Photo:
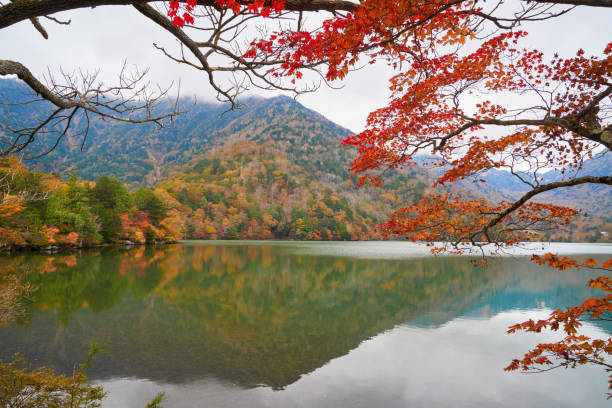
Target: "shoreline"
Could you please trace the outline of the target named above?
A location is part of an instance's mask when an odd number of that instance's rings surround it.
[[[53,254],[61,252],[70,252],[84,250],[89,250],[99,248],[109,248],[113,247],[129,249],[138,246],[162,246],[175,244],[181,241],[158,241],[151,243],[138,243],[126,240],[115,243],[106,243],[83,245],[52,244],[41,246],[13,246],[0,248],[0,254],[10,254],[23,252],[38,253],[44,253]]]

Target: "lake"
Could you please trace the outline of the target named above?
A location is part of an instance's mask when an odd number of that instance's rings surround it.
[[[88,375],[109,392],[104,407],[142,407],[158,392],[165,391],[164,407],[546,407],[607,406],[607,374],[600,368],[560,369],[540,374],[506,373],[502,369],[537,343],[556,339],[558,334],[506,334],[507,326],[531,318],[545,317],[552,309],[574,305],[598,293],[586,288],[586,281],[599,274],[584,270],[558,271],[536,265],[524,256],[509,256],[492,260],[486,268],[472,266],[466,256],[431,257],[426,246],[400,242],[236,242],[192,241],[165,247],[108,248],[63,254],[22,253],[0,256],[1,270],[17,272],[39,288],[25,318],[0,331],[0,359],[7,360],[17,351],[34,365],[47,365],[70,374],[75,363],[85,359],[92,340],[102,345],[107,354],[97,356]],[[612,244],[554,244],[549,250],[606,261],[612,254]],[[585,325],[586,334],[609,337],[612,326],[599,323]]]

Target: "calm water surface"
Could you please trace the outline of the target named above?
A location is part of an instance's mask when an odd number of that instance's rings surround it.
[[[423,246],[394,242],[325,243],[193,242],[161,248],[110,249],[58,255],[24,254],[0,257],[0,268],[27,275],[27,279],[40,288],[26,318],[0,332],[0,359],[6,360],[19,351],[34,365],[49,365],[59,371],[71,372],[74,363],[84,359],[92,340],[104,345],[106,354],[96,358],[89,376],[109,391],[105,407],[143,407],[157,392],[166,391],[164,407],[543,407],[610,406],[606,400],[607,380],[604,371],[591,367],[538,374],[504,373],[503,367],[537,343],[555,339],[549,335],[506,335],[508,325],[530,318],[543,317],[553,309],[578,303],[595,293],[584,286],[592,274],[585,271],[557,271],[537,267],[525,257],[508,257],[496,260],[487,269],[471,267],[466,257],[431,257]],[[612,245],[555,244],[552,250],[605,260],[612,254]],[[609,337],[612,326],[587,324],[586,333]]]

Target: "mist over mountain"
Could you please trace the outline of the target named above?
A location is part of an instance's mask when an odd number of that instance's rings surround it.
[[[26,164],[46,172],[68,173],[75,172],[81,177],[94,180],[103,175],[112,174],[128,184],[154,185],[174,166],[183,164],[196,157],[240,141],[249,140],[259,143],[273,142],[276,149],[286,154],[297,164],[301,165],[314,174],[340,175],[344,177],[351,154],[338,144],[351,132],[326,119],[321,115],[304,107],[289,97],[279,96],[267,99],[257,97],[241,100],[241,108],[231,111],[228,105],[209,103],[183,99],[179,101],[180,110],[185,112],[163,129],[152,123],[137,125],[113,121],[93,120],[86,139],[68,134],[51,153],[35,160],[27,159],[48,149],[55,142],[55,138],[41,137],[32,144],[24,156]],[[45,112],[49,110],[48,103],[41,102],[29,105],[13,107],[5,109],[4,116],[10,117],[14,123],[29,124],[38,116],[34,112]],[[3,80],[0,84],[0,93],[4,100],[21,101],[28,97],[21,94],[27,89],[15,81]],[[74,129],[82,129],[83,117],[75,119]],[[159,111],[170,110],[170,101],[158,106]]]

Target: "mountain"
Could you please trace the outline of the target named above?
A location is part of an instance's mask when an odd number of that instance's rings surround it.
[[[582,209],[606,222],[612,222],[612,214],[610,210],[612,203],[612,187],[599,184],[584,184],[576,186],[556,189],[542,194],[539,198],[540,201],[549,202],[578,209]],[[612,154],[608,152],[602,152],[585,161],[580,169],[569,169],[565,171],[553,170],[543,173],[540,177],[540,184],[546,184],[562,181],[571,178],[585,176],[606,176],[612,174]],[[509,200],[516,200],[528,191],[530,187],[508,172],[494,169],[482,176],[488,186],[492,187]],[[525,175],[525,180],[533,179],[533,175]]]
[[[346,239],[375,238],[374,226],[399,203],[414,199],[425,190],[425,184],[408,175],[398,176],[386,189],[358,188],[346,173],[353,153],[339,145],[350,132],[287,97],[280,96],[272,99],[253,98],[243,101],[244,108],[234,111],[226,111],[227,106],[204,103],[189,105],[189,110],[170,126],[160,129],[149,123],[141,126],[103,121],[93,122],[82,152],[75,138],[66,138],[49,154],[31,161],[26,158],[46,150],[53,141],[41,139],[27,152],[25,163],[42,171],[63,174],[74,172],[84,179],[95,180],[103,175],[113,175],[134,189],[141,185],[152,186],[172,214],[180,213],[184,221],[182,228],[186,238],[259,238]],[[11,115],[27,123],[34,119],[19,105]],[[5,82],[15,101],[19,88],[15,82]]]
[[[31,160],[26,159],[49,148],[56,140],[41,138],[32,145],[25,156],[25,163],[46,172],[66,173],[75,171],[85,179],[95,180],[102,175],[112,174],[128,184],[154,185],[174,166],[184,164],[194,157],[243,140],[258,142],[273,142],[276,148],[291,157],[293,161],[315,174],[345,175],[350,152],[339,148],[339,144],[350,132],[285,96],[279,96],[271,99],[251,98],[241,101],[243,108],[232,111],[225,105],[202,102],[195,103],[187,98],[180,101],[180,110],[185,111],[177,120],[162,129],[151,123],[139,125],[117,122],[93,120],[86,140],[81,148],[82,139],[77,136],[67,137],[61,141],[55,150],[39,159]],[[18,94],[26,90],[14,81],[3,80],[0,84],[0,98],[20,101],[23,97]],[[34,105],[32,109],[14,108],[11,116],[17,121],[31,124],[35,117],[30,113],[34,110],[45,110],[46,106]],[[82,118],[78,118],[75,128],[80,130]],[[163,110],[169,106],[161,105],[158,109]]]
[[[390,211],[413,202],[423,195],[432,192],[431,184],[444,168],[428,166],[415,166],[399,171],[387,172],[383,188],[357,188],[346,172],[355,151],[339,144],[351,132],[284,95],[272,98],[250,98],[242,100],[242,108],[232,111],[225,105],[182,99],[180,104],[185,113],[167,127],[159,128],[153,124],[138,125],[98,120],[92,122],[89,134],[84,142],[77,136],[65,137],[50,154],[24,163],[42,171],[63,174],[75,172],[82,178],[94,180],[103,175],[114,175],[133,189],[142,186],[152,187],[167,207],[185,215],[187,237],[216,238],[290,238],[355,239],[374,236],[372,226],[383,221]],[[549,235],[544,238],[583,240],[602,240],[601,231],[612,230],[610,209],[612,189],[606,186],[585,185],[551,192],[544,199],[572,207],[586,206],[593,217],[580,220],[580,229],[565,231],[562,236]],[[439,187],[437,191],[450,192],[468,198],[485,197],[491,201],[514,200],[526,192],[527,187],[508,172],[492,170],[482,176]],[[43,111],[49,107],[42,102],[30,107],[16,106],[3,116],[15,121],[32,122],[35,110]],[[610,160],[607,156],[585,161],[582,171],[586,174],[610,173]],[[0,84],[0,98],[19,101],[24,87],[15,81],[3,80]],[[46,150],[55,140],[40,138],[29,150],[26,157]],[[543,175],[546,181],[564,178],[561,172],[552,171]],[[76,127],[83,126],[78,117]]]

